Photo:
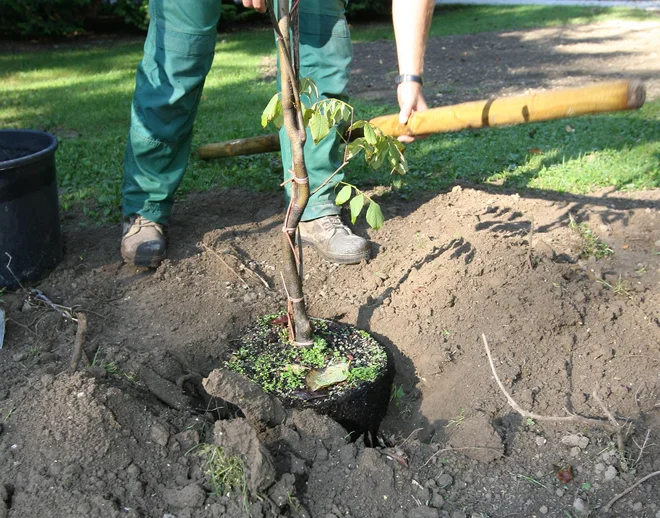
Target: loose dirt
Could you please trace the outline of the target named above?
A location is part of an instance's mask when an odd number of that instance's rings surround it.
[[[462,185],[442,194],[405,201],[381,189],[378,194],[388,221],[378,233],[359,224],[355,231],[373,241],[373,260],[353,267],[327,264],[312,249],[305,252],[305,286],[310,314],[353,324],[370,332],[392,351],[396,365],[395,389],[381,432],[382,446],[367,449],[361,438],[352,443],[337,424],[308,412],[293,412],[282,426],[258,427],[238,417],[237,408],[207,394],[201,386],[228,346],[257,316],[278,311],[285,305],[279,283],[279,234],[284,206],[279,194],[218,191],[179,199],[170,229],[170,256],[157,271],[140,271],[121,263],[118,227],[81,227],[84,217],[69,213],[63,220],[67,254],[62,264],[37,287],[53,301],[88,315],[85,354],[78,373],[67,373],[77,326],[48,307],[31,302],[25,291],[2,295],[8,320],[5,346],[0,352],[0,517],[197,517],[240,516],[246,512],[240,494],[214,495],[195,445],[214,442],[246,456],[250,487],[259,488],[262,498],[247,504],[251,516],[375,517],[556,516],[656,516],[660,511],[660,476],[648,481],[604,512],[604,504],[644,475],[660,469],[660,193],[603,191],[581,196],[536,191],[508,192],[492,187]],[[658,93],[658,50],[643,38],[658,40],[659,23],[610,24],[435,39],[429,44],[428,93],[446,103],[524,91],[528,87],[548,87],[631,74],[646,80],[651,98]],[[543,415],[580,415],[607,420],[592,394],[595,390],[611,413],[621,419],[626,438],[622,453],[611,428],[549,423],[522,418],[512,410],[492,377],[481,336],[487,335],[499,377],[521,407]],[[393,46],[380,42],[356,47],[354,94],[371,96],[392,70]],[[569,225],[570,215],[598,235],[614,253],[602,259],[579,257],[584,243]],[[224,261],[197,245],[201,242],[214,249]]]

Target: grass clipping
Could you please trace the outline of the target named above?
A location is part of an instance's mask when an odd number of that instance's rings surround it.
[[[308,400],[340,394],[365,382],[375,381],[387,368],[387,358],[385,350],[366,332],[347,325],[321,319],[311,319],[314,330],[314,344],[308,348],[298,347],[289,342],[286,315],[276,315],[264,316],[253,326],[248,329],[239,340],[240,347],[234,351],[225,365],[231,370],[239,373],[261,386],[264,391],[284,398]]]

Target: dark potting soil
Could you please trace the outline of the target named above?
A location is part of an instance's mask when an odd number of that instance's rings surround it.
[[[385,349],[368,333],[350,325],[322,319],[311,319],[315,337],[313,345],[306,349],[294,346],[289,341],[286,315],[269,315],[258,320],[256,324],[248,328],[238,341],[238,346],[229,353],[228,368],[242,374],[259,385],[266,391],[279,397],[287,407],[301,409],[310,408],[337,421],[356,437],[363,433],[375,434],[387,410],[394,371]],[[321,386],[314,386],[314,380],[327,379]]]
[[[259,319],[256,324],[247,328],[238,341],[238,347],[231,352],[226,367],[240,373],[261,386],[266,392],[273,393],[292,405],[297,401],[311,401],[330,397],[337,398],[349,389],[354,389],[365,383],[373,382],[387,370],[388,361],[386,351],[371,335],[352,326],[323,319],[311,319],[315,337],[313,345],[307,349],[294,346],[289,342],[286,315],[269,315]],[[305,380],[309,374],[321,369],[348,364],[348,375],[345,379],[316,390],[311,389]]]

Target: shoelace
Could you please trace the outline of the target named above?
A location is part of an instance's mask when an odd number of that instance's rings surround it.
[[[340,216],[328,216],[323,218],[321,222],[322,227],[326,230],[337,230],[341,229],[346,231],[350,230],[341,222]]]
[[[163,233],[163,229],[161,225],[157,223],[151,221],[141,216],[137,216],[131,223],[131,228],[137,224],[138,230],[145,228],[153,228],[162,235]]]

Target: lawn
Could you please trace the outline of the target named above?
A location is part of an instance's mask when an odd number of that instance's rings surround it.
[[[106,44],[95,40],[61,47],[0,54],[0,80],[3,92],[0,102],[0,126],[4,128],[35,128],[53,132],[61,137],[57,158],[62,210],[84,211],[87,221],[105,222],[118,220],[123,157],[135,68],[142,54],[139,40]],[[407,154],[412,169],[399,193],[405,198],[420,190],[439,192],[457,181],[483,182],[513,187],[582,192],[608,186],[625,189],[660,187],[659,139],[660,101],[647,103],[641,111],[572,120],[573,132],[566,132],[566,121],[433,137],[409,147]],[[215,62],[207,81],[194,133],[194,145],[260,134],[260,114],[274,90],[274,81],[264,81],[258,68],[265,56],[274,55],[272,34],[267,30],[219,35]],[[590,22],[607,19],[644,19],[652,15],[634,10],[525,6],[486,7],[447,7],[437,13],[431,31],[434,36]],[[215,187],[244,187],[257,190],[277,190],[281,176],[278,153],[208,162],[193,158],[180,192],[203,191]],[[354,166],[350,179],[358,185],[388,184],[390,180],[386,172],[375,174],[363,166]],[[393,37],[387,24],[354,27],[353,36],[356,42]],[[357,102],[360,117],[396,111],[396,107]],[[538,153],[525,143],[531,130],[536,132],[534,142],[552,142]]]

